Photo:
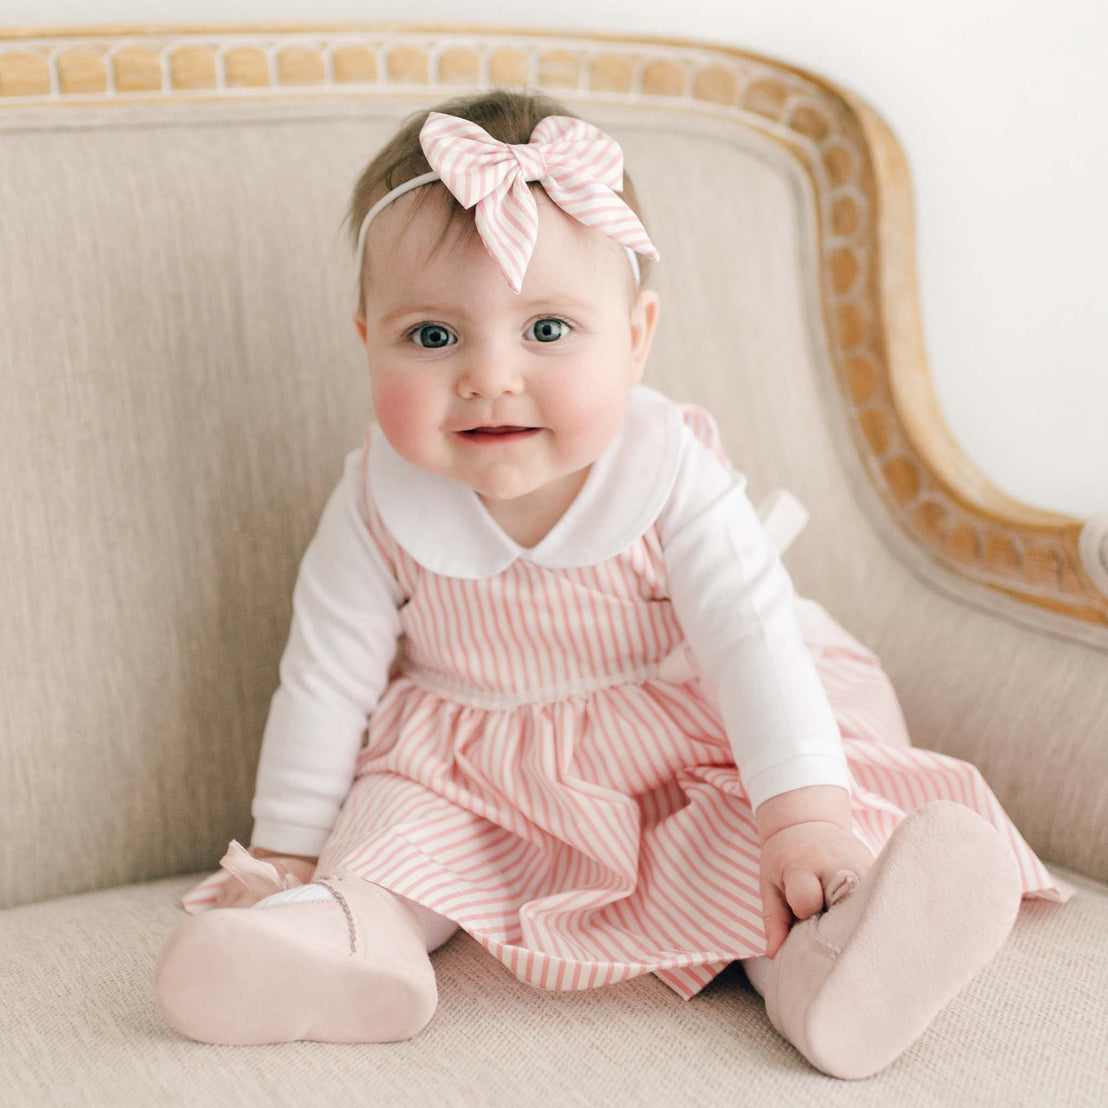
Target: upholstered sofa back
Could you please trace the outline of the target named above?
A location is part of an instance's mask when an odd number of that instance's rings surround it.
[[[214,866],[230,837],[248,842],[254,769],[287,629],[295,570],[346,453],[373,415],[354,323],[354,263],[340,224],[358,171],[407,114],[458,89],[415,88],[328,97],[0,107],[0,479],[4,500],[0,570],[0,906]],[[915,743],[976,761],[1033,846],[1047,859],[1108,878],[1108,636],[1086,619],[1030,630],[982,586],[961,599],[886,513],[887,491],[856,430],[867,363],[855,350],[854,377],[844,376],[846,328],[879,325],[831,304],[826,265],[838,252],[840,294],[851,291],[851,219],[870,221],[856,258],[869,265],[874,217],[858,189],[839,191],[796,158],[796,142],[824,143],[824,165],[836,164],[829,139],[695,97],[586,96],[549,88],[621,141],[661,258],[653,279],[663,310],[646,381],[675,398],[705,404],[717,417],[734,464],[748,474],[754,502],[784,486],[808,508],[812,521],[785,558],[800,593],[814,598],[879,654],[899,691]],[[783,67],[776,76],[800,107],[807,83]],[[842,139],[842,159],[861,156]]]

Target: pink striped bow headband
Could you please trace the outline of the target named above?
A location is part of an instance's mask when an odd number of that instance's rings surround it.
[[[440,179],[466,210],[476,205],[475,221],[486,250],[497,263],[514,292],[519,293],[537,239],[539,210],[527,182],[538,181],[555,205],[580,222],[623,244],[638,282],[639,272],[635,251],[659,261],[659,255],[634,211],[615,193],[623,188],[623,153],[617,142],[588,122],[569,116],[547,116],[536,125],[527,144],[509,144],[497,140],[472,121],[432,111],[420,130],[420,143],[432,170],[403,183],[381,198],[367,213],[358,232],[357,257],[362,258],[367,230],[373,218],[389,203],[412,188]]]

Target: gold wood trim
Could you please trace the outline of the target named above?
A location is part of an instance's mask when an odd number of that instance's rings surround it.
[[[289,97],[442,96],[456,90],[502,84],[545,88],[568,100],[657,105],[731,119],[785,144],[812,182],[828,352],[857,454],[882,503],[901,532],[949,572],[1024,603],[1108,627],[1108,598],[1097,589],[1078,551],[1083,519],[1025,505],[993,485],[956,443],[941,414],[927,366],[918,307],[911,184],[904,156],[891,130],[867,103],[817,74],[730,46],[686,39],[448,24],[342,23],[0,30],[0,106],[95,105]]]

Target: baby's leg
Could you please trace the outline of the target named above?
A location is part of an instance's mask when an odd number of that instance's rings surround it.
[[[1015,855],[994,827],[966,806],[938,799],[905,817],[854,892],[821,914],[795,924],[775,956],[742,960],[745,973],[765,1000],[770,1022],[816,1067],[829,1075],[850,1079],[867,1077],[886,1067],[922,1034],[937,1013],[995,956],[1017,918],[1023,885]]]
[[[248,909],[216,909],[189,917],[162,947],[155,970],[155,997],[165,1020],[179,1033],[202,1042],[245,1045],[303,1040],[335,1042],[384,1042],[412,1038],[430,1021],[437,1005],[437,987],[420,920],[411,906],[376,884],[340,873],[287,892],[301,894],[277,903],[272,896]],[[317,884],[332,894],[320,899],[312,891]]]
[[[424,936],[425,946],[428,953],[432,952],[444,944],[459,928],[458,924],[446,917],[406,897],[398,896],[401,901],[412,908],[420,922]]]

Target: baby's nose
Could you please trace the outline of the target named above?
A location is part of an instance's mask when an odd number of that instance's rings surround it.
[[[459,395],[466,399],[475,396],[489,399],[506,394],[519,394],[524,388],[522,372],[508,360],[494,359],[483,359],[461,372],[458,377],[457,385]]]

